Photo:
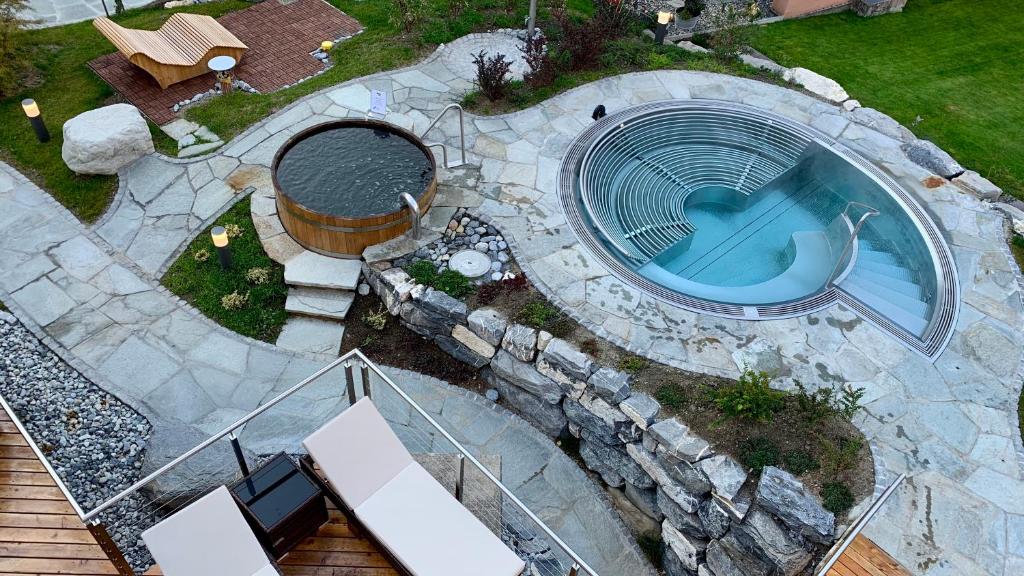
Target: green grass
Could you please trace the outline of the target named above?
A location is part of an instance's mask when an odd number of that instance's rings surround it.
[[[1020,10],[1020,0],[912,0],[902,13],[863,19],[849,12],[800,20],[787,21],[760,28],[753,42],[757,49],[786,66],[802,66],[837,80],[863,105],[879,109],[910,128],[921,138],[932,140],[968,168],[979,172],[1016,197],[1024,197],[1024,100],[1021,96],[1021,62],[1024,57],[1024,10]]]
[[[26,83],[29,87],[0,101],[0,158],[11,163],[31,179],[53,195],[83,221],[90,222],[98,218],[109,203],[116,188],[116,176],[77,176],[65,166],[60,156],[62,140],[61,129],[64,122],[82,112],[111,103],[114,92],[85,65],[92,59],[114,51],[114,47],[94,29],[89,21],[60,27],[32,30],[23,34],[22,50],[30,59],[36,72]],[[175,11],[157,9],[130,10],[115,20],[126,27],[155,29]],[[49,143],[41,144],[37,142],[21,109],[20,103],[23,98],[33,98],[38,102],[53,139]],[[216,16],[249,5],[239,0],[225,0],[191,7],[187,11]]]
[[[209,318],[240,334],[269,342],[275,341],[287,317],[284,306],[288,291],[283,278],[283,267],[272,261],[265,253],[256,233],[250,213],[250,200],[244,199],[218,219],[215,225],[225,226],[233,224],[242,228],[242,235],[232,239],[230,245],[235,265],[228,271],[221,271],[208,229],[202,232],[171,267],[162,279],[162,283],[171,291],[189,302]],[[249,295],[248,304],[239,310],[226,310],[221,303],[223,297],[234,292]],[[265,268],[270,270],[270,280],[266,284],[256,285],[246,279],[246,272],[252,268]],[[201,263],[193,256],[204,250],[210,257]]]

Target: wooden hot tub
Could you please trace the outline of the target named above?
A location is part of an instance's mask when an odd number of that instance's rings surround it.
[[[412,220],[409,210],[401,200],[401,193],[409,193],[415,198],[421,214],[425,214],[433,201],[437,187],[435,159],[429,149],[411,132],[381,121],[358,119],[343,119],[311,127],[291,137],[277,153],[271,166],[279,218],[288,234],[305,248],[328,256],[358,259],[366,247],[392,239],[409,230]]]

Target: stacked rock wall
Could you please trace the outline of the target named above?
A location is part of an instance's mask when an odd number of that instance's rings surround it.
[[[621,489],[639,510],[661,523],[666,573],[670,576],[738,576],[791,575],[809,572],[813,558],[833,542],[835,519],[796,478],[778,468],[766,467],[759,483],[748,476],[743,466],[727,455],[716,454],[712,446],[674,418],[658,420],[659,403],[648,395],[631,390],[631,375],[599,364],[567,342],[543,331],[510,322],[500,311],[484,308],[470,312],[464,303],[438,291],[417,284],[401,269],[382,262],[364,266],[364,276],[392,314],[399,317],[403,325],[437,344],[456,359],[481,370],[484,377],[515,410],[553,439],[570,435],[579,439],[581,459],[610,486]]]

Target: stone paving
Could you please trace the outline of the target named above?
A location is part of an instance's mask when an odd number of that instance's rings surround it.
[[[103,0],[29,0],[28,4],[31,17],[40,21],[38,26],[45,27],[57,26],[92,19],[96,17],[105,15]],[[122,0],[125,8],[137,8],[150,4],[151,0]],[[114,15],[115,7],[114,0],[106,0],[106,7],[110,15]]]
[[[949,184],[930,190],[920,183],[931,174],[911,163],[900,149],[906,130],[859,109],[850,112],[794,91],[753,81],[707,73],[660,71],[608,78],[573,90],[525,111],[499,117],[466,117],[470,164],[479,165],[480,178],[441,203],[487,216],[502,231],[527,275],[559,305],[603,337],[652,358],[684,369],[734,376],[743,364],[777,371],[786,383],[849,383],[866,388],[865,410],[856,422],[872,441],[880,483],[906,472],[911,476],[869,528],[868,534],[916,574],[1024,574],[1024,488],[1020,437],[1015,411],[1021,384],[1022,311],[1018,271],[1006,251],[1003,219],[990,205]],[[930,363],[840,305],[801,318],[755,322],[725,320],[678,309],[642,295],[609,274],[571,233],[556,197],[560,160],[573,138],[589,124],[594,105],[601,103],[611,112],[630,105],[667,98],[707,98],[743,102],[818,128],[869,159],[912,193],[935,220],[953,251],[963,291],[958,327],[946,351]],[[0,265],[11,272],[0,279],[0,298],[13,302],[16,315],[41,329],[53,346],[69,348],[71,358],[93,368],[96,381],[142,405],[163,407],[162,398],[195,397],[204,409],[179,416],[202,427],[260,400],[275,380],[292,381],[317,365],[313,359],[283,353],[223,332],[154,285],[151,279],[211,216],[241,196],[227,181],[235,170],[250,170],[245,186],[266,187],[266,168],[280,144],[295,131],[330,118],[364,116],[372,88],[389,93],[389,121],[420,133],[436,112],[472,88],[465,61],[482,46],[508,47],[508,35],[472,35],[448,45],[418,65],[364,78],[306,97],[243,133],[216,155],[185,165],[150,156],[124,172],[118,201],[95,232],[113,245],[111,250],[10,169],[0,192],[14,201],[1,217]],[[459,132],[453,115],[427,136],[456,146]],[[174,206],[168,214],[158,207],[165,202]]]

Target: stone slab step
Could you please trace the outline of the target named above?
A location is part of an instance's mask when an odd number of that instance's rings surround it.
[[[286,322],[277,340],[277,346],[292,351],[319,354],[338,355],[345,328],[343,324],[333,321],[301,316],[291,316]]]
[[[302,287],[290,287],[285,306],[286,311],[290,313],[335,320],[344,320],[354,300],[354,293],[347,291]]]
[[[361,270],[361,264],[359,260],[353,259],[344,259],[327,257],[310,251],[305,251],[286,262],[285,269],[285,281],[287,285],[340,290],[353,290],[357,287]]]

